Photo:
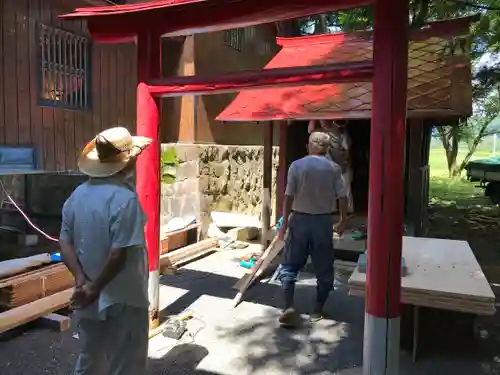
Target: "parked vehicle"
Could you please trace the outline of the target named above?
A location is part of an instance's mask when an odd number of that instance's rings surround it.
[[[467,179],[472,182],[479,182],[479,187],[485,188],[485,196],[489,197],[493,203],[500,204],[500,157],[492,157],[492,158],[476,160],[469,162],[466,167],[467,175]]]

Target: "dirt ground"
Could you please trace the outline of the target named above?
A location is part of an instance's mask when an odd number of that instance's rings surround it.
[[[487,278],[492,285],[494,291],[498,298],[500,294],[500,289],[495,284],[500,285],[500,207],[493,205],[488,199],[483,196],[482,191],[471,196],[466,196],[450,201],[437,200],[429,207],[429,226],[428,236],[431,237],[464,240],[468,241]],[[484,359],[483,366],[486,374],[500,374],[500,313],[492,317],[482,317],[477,319],[477,334],[480,344],[480,350]]]

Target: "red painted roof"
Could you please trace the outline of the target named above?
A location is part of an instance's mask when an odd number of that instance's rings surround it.
[[[264,121],[290,119],[371,118],[371,83],[341,83],[330,84],[248,90],[240,93],[235,99],[216,119],[222,121]],[[463,35],[467,32],[471,18],[431,24],[425,28],[411,33],[409,58],[408,109],[429,110],[438,107],[451,112],[449,94],[452,83],[452,75],[455,65],[450,59],[444,59],[440,57],[450,34]],[[289,66],[305,66],[340,63],[356,61],[371,61],[373,47],[370,33],[347,34],[340,33],[294,38],[278,38],[277,42],[283,49],[269,62],[265,69],[279,68]],[[469,62],[466,57],[465,64]]]
[[[372,0],[263,0],[165,0],[116,6],[79,8],[72,13],[60,16],[67,19],[87,19],[88,29],[96,41],[123,41],[133,38],[141,31],[153,29],[164,36],[183,35],[261,24],[290,19],[369,4]]]

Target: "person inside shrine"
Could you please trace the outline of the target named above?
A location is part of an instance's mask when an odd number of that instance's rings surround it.
[[[308,127],[308,133],[310,134],[315,131],[321,131],[327,133],[330,137],[330,146],[327,157],[342,168],[342,175],[344,182],[348,200],[348,213],[354,213],[354,205],[351,187],[353,179],[353,172],[351,163],[350,152],[352,142],[348,132],[345,128],[345,120],[310,120]]]

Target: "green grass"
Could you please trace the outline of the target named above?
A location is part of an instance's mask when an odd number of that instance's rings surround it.
[[[465,171],[460,177],[454,178],[449,178],[445,153],[442,148],[432,148],[430,152],[430,195],[431,203],[445,205],[455,204],[464,205],[474,204],[478,200],[484,199],[484,193],[483,189],[477,188],[475,183],[471,183],[465,179]],[[488,150],[477,150],[471,160],[478,159],[488,158],[492,156]],[[466,150],[460,150],[457,161],[461,162],[466,154]]]

